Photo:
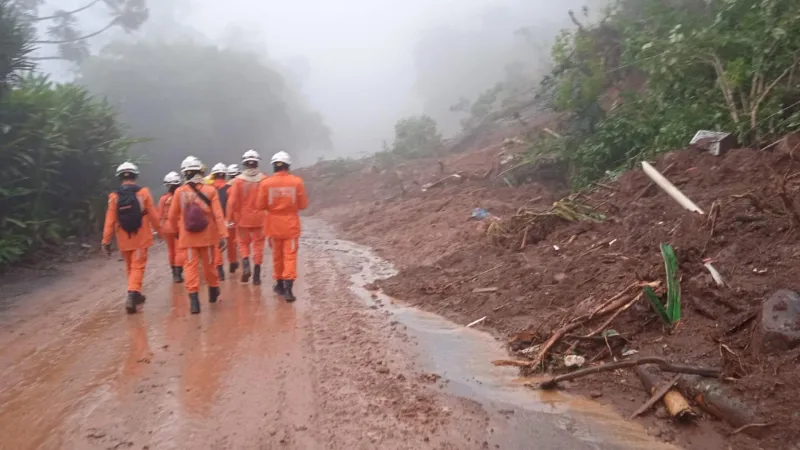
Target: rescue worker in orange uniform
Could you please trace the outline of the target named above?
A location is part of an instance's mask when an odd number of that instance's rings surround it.
[[[225,215],[230,184],[227,179],[228,167],[223,163],[218,163],[211,169],[212,184],[217,190],[224,216]],[[231,235],[233,228],[228,227],[227,256],[232,274],[238,264],[238,256],[235,241]],[[218,275],[221,280],[225,280],[225,274],[223,262],[223,254],[222,250],[218,248],[215,254],[215,264],[217,267]]]
[[[121,185],[116,191],[109,194],[102,241],[102,248],[111,256],[111,240],[113,235],[125,262],[128,282],[127,300],[125,306],[127,313],[132,314],[136,313],[137,305],[145,302],[146,297],[142,293],[142,285],[147,259],[147,251],[153,244],[153,233],[159,231],[159,216],[149,189],[135,184],[139,174],[137,166],[129,162],[124,162],[116,169],[116,176],[121,180]]]
[[[248,150],[243,154],[242,161],[244,168],[243,173],[239,175],[233,180],[228,194],[227,217],[229,224],[237,228],[237,238],[239,245],[239,252],[242,258],[243,272],[241,278],[242,283],[249,281],[251,274],[251,254],[254,265],[252,269],[253,285],[261,285],[261,265],[263,261],[265,242],[264,230],[265,214],[263,210],[257,209],[257,198],[259,187],[267,178],[259,169],[260,155],[254,150]]]
[[[290,174],[291,158],[288,153],[282,151],[277,153],[271,158],[274,174],[262,183],[258,195],[258,209],[267,211],[267,219],[265,225],[265,233],[268,237],[273,258],[273,276],[276,281],[274,291],[285,298],[287,302],[292,302],[296,299],[293,290],[294,282],[297,276],[297,255],[301,230],[301,225],[298,212],[308,207],[308,200],[303,181],[300,177]]]
[[[213,265],[215,246],[224,249],[226,245],[227,229],[216,189],[212,186],[204,184],[201,172],[202,162],[194,156],[188,156],[182,163],[180,168],[187,182],[176,190],[169,212],[168,219],[178,232],[178,248],[184,251],[184,263],[185,285],[189,294],[191,314],[200,313],[199,292],[199,266],[202,262],[205,278],[208,284],[209,302],[214,303],[219,299],[220,291],[218,274]]]
[[[163,181],[168,190],[161,197],[159,201],[159,209],[161,235],[167,245],[169,263],[171,267],[173,279],[175,283],[183,283],[182,267],[183,261],[179,256],[177,250],[177,243],[178,235],[177,231],[167,219],[169,210],[173,198],[174,192],[181,186],[181,176],[176,172],[172,171],[167,174]]]
[[[236,235],[236,227],[229,222],[228,225],[228,231],[229,235],[228,240],[228,251],[229,273],[234,274],[240,265],[239,261],[238,242]],[[233,180],[242,173],[237,164],[232,164],[227,167],[226,171],[228,180],[227,185],[231,187]],[[223,208],[227,218],[227,204],[223,206]],[[226,193],[229,193],[230,189],[229,187]]]

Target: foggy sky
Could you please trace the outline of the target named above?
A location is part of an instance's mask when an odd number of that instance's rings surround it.
[[[585,3],[577,0],[554,2],[550,0],[290,0],[148,0],[152,14],[151,21],[138,33],[170,36],[173,26],[170,21],[175,20],[216,42],[263,52],[297,74],[312,107],[321,112],[332,131],[336,154],[351,156],[379,151],[384,139],[391,142],[394,123],[401,117],[422,112],[422,102],[414,92],[415,81],[414,48],[425,31],[442,27],[469,29],[485,26],[483,13],[490,7],[500,5],[513,6],[518,13],[495,17],[498,36],[506,36],[498,45],[512,45],[514,31],[521,26],[547,22],[568,23],[567,10]],[[99,11],[80,17],[88,32],[106,20]],[[65,66],[52,63],[42,67],[61,77],[68,76]],[[50,0],[66,8],[83,4],[85,0]],[[113,36],[103,36],[92,44],[96,49]],[[463,92],[466,97],[474,97],[478,92]]]

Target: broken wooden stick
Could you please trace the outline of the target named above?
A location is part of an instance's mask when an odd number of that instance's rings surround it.
[[[653,182],[652,181],[634,197],[634,201],[638,200],[645,195],[655,186]],[[674,167],[675,163],[671,163],[662,171],[662,175],[667,175],[672,168]]]
[[[654,392],[653,392],[649,400],[633,413],[629,416],[628,420],[631,420],[643,413],[649,409],[663,397],[667,394],[667,393],[677,382],[679,378],[679,375],[677,375],[671,379],[671,380],[664,384]]]
[[[470,277],[457,280],[446,285],[437,291],[439,292],[443,292],[449,288],[455,286],[453,285],[459,284],[476,279],[481,276],[491,272],[503,266],[502,265],[498,265],[494,267],[478,274]]]
[[[718,377],[720,374],[720,369],[709,368],[676,364],[659,357],[641,357],[641,358],[606,364],[592,367],[557,376],[538,385],[539,389],[552,389],[556,387],[559,382],[567,381],[598,373],[647,364],[655,364],[663,371],[677,373],[685,373],[698,375],[706,377]]]
[[[681,419],[691,417],[695,415],[688,402],[679,391],[675,389],[670,389],[680,380],[677,375],[670,384],[670,388],[665,391],[663,395],[663,402],[668,412],[672,418]],[[657,389],[658,378],[642,366],[636,366],[635,371],[647,392],[652,393]]]
[[[676,187],[652,166],[647,162],[643,160],[642,165],[645,174],[650,178],[672,198],[684,208],[690,211],[696,212],[700,214],[704,214],[703,210],[701,209],[687,197]]]
[[[644,295],[640,293],[636,296],[629,302],[614,312],[611,317],[607,320],[599,327],[585,336],[586,337],[590,337],[600,333],[604,331],[620,314],[628,309]]]
[[[752,404],[747,404],[739,398],[729,389],[717,380],[710,379],[693,376],[683,376],[678,382],[678,386],[685,395],[691,399],[703,410],[713,416],[726,422],[735,427],[740,428],[749,435],[759,437],[764,431],[764,427],[747,427],[751,424],[764,422],[757,419],[756,406]]]

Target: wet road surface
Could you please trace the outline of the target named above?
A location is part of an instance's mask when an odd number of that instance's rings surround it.
[[[310,221],[301,245],[297,303],[288,304],[272,294],[269,284],[257,287],[229,280],[223,283],[221,302],[211,306],[201,290],[202,314],[190,316],[184,286],[172,284],[163,248],[151,251],[144,289],[148,298],[140,313],[130,316],[124,313],[124,266],[114,258],[89,260],[72,266],[64,273],[44,279],[3,280],[0,305],[0,449],[438,449],[507,449],[662,448],[637,428],[594,404],[554,395],[546,398],[511,384],[513,373],[488,364],[502,349],[485,334],[455,326],[432,315],[405,308],[360,287],[371,278],[390,275],[393,270],[362,247],[336,240],[324,224]]]

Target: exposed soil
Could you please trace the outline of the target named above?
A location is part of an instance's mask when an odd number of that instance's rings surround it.
[[[672,182],[707,213],[703,216],[684,210],[656,186],[646,190],[650,180],[638,169],[624,174],[619,180],[595,186],[575,199],[607,217],[601,223],[516,215],[520,208],[542,212],[566,193],[565,186],[552,177],[510,188],[494,172],[484,178],[482,174],[502,157],[499,144],[478,151],[444,158],[445,174],[439,173],[438,160],[411,161],[404,166],[413,187],[404,194],[391,190],[373,169],[321,181],[320,173],[306,173],[319,214],[336,222],[348,237],[369,245],[400,268],[400,274],[377,284],[388,294],[465,324],[486,316],[480,327],[517,341],[512,347],[519,349],[541,343],[567,321],[615,296],[634,282],[664,280],[664,264],[658,247],[662,242],[673,246],[678,256],[683,308],[681,322],[674,330],[665,329],[645,299],[640,299],[607,326],[628,339],[625,349],[638,351],[640,356],[660,356],[681,363],[723,368],[723,376],[732,392],[753,409],[760,422],[773,423],[758,439],[741,432],[729,437],[734,427],[705,415],[693,425],[671,426],[657,414],[638,419],[664,440],[676,442],[688,448],[792,448],[800,439],[800,431],[794,426],[800,406],[800,392],[795,388],[800,350],[767,355],[751,342],[758,319],[745,321],[759,312],[761,303],[778,288],[800,290],[800,246],[797,239],[800,228],[796,201],[799,164],[779,155],[746,149],[734,150],[720,157],[690,149],[663,155],[655,164]],[[569,384],[566,389],[611,403],[627,417],[648,398],[632,369],[590,376]],[[501,219],[505,232],[487,232],[488,220],[477,222],[469,219],[474,207],[482,207]],[[610,360],[603,343],[577,345],[574,350],[595,363]],[[461,182],[422,191],[419,186],[453,172],[466,174]],[[568,339],[552,348],[547,367],[552,370],[573,341]],[[729,286],[717,287],[702,262],[708,257]],[[605,320],[594,320],[572,332],[581,335],[597,329]],[[497,288],[493,292],[475,293],[477,288]]]

